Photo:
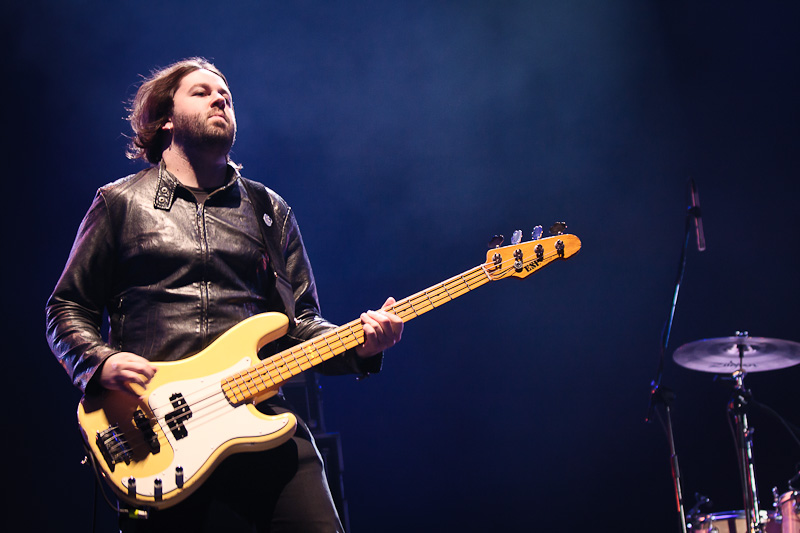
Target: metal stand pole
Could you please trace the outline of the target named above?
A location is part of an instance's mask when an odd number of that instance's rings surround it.
[[[748,533],[763,532],[761,520],[755,475],[755,470],[753,457],[752,430],[748,424],[746,406],[750,397],[750,392],[745,389],[743,383],[745,372],[738,369],[733,375],[736,385],[733,396],[728,408],[733,417],[737,432],[737,447],[743,496],[748,524]]]
[[[687,533],[687,527],[686,516],[682,492],[682,488],[679,463],[675,445],[670,405],[674,395],[671,391],[662,387],[659,387],[652,392],[656,403],[663,403],[665,407],[666,423],[666,430],[670,453],[670,463],[677,510],[679,516],[681,529],[681,533]]]

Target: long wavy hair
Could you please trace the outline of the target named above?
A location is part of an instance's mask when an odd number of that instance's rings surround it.
[[[228,84],[227,79],[212,63],[200,56],[181,60],[161,69],[153,71],[140,86],[130,104],[128,119],[134,134],[129,143],[126,154],[129,159],[143,159],[152,164],[158,164],[162,158],[167,132],[161,128],[166,124],[173,109],[173,98],[182,79],[193,71],[204,69],[216,74]]]

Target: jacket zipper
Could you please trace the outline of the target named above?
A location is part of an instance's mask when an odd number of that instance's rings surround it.
[[[200,282],[200,335],[204,343],[208,332],[208,307],[209,303],[207,273],[208,251],[207,231],[206,233],[205,221],[204,202],[197,205],[196,216],[200,241],[200,250],[202,266],[203,270]]]

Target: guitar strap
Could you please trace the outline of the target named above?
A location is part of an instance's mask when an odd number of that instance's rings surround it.
[[[270,197],[264,185],[240,176],[242,182],[250,200],[259,227],[261,231],[262,239],[265,248],[267,262],[271,266],[276,282],[275,286],[284,305],[285,312],[291,323],[295,323],[294,295],[291,283],[287,278],[284,257],[280,248],[282,225],[277,221]]]

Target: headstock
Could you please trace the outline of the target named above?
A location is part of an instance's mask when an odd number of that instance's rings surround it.
[[[581,247],[581,241],[576,236],[563,233],[567,226],[562,222],[557,222],[550,229],[551,237],[541,238],[543,232],[541,226],[536,226],[533,230],[530,241],[522,242],[522,232],[518,229],[513,234],[510,245],[502,246],[503,236],[495,235],[489,242],[490,249],[483,267],[487,275],[493,280],[503,279],[509,277],[517,277],[524,278],[554,261],[562,259],[568,259],[579,251]]]

